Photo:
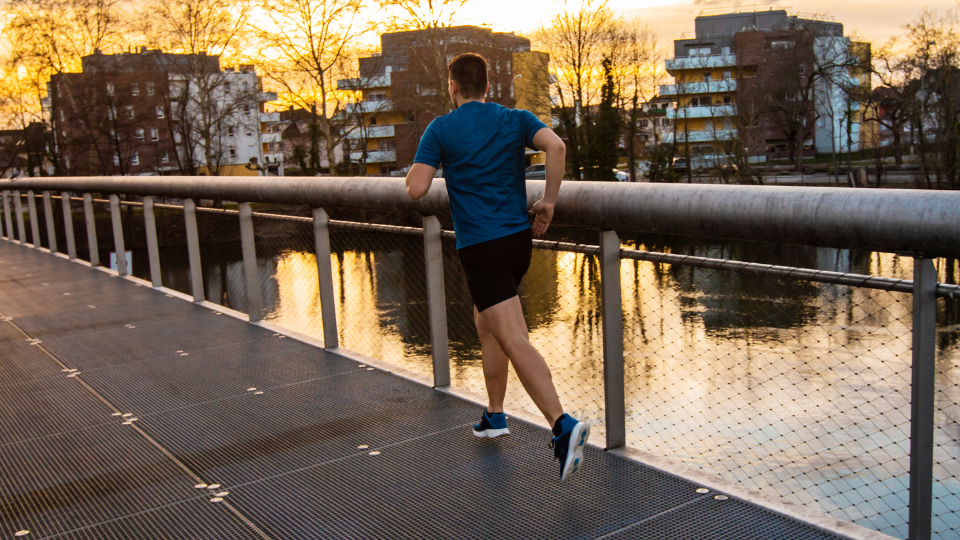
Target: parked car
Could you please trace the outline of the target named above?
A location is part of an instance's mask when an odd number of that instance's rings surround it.
[[[535,164],[526,168],[525,173],[525,179],[545,179],[545,164]]]
[[[629,173],[617,169],[613,169],[618,182],[630,182],[630,177]]]
[[[675,158],[673,162],[672,167],[673,171],[678,174],[687,174],[689,170],[689,166],[688,161],[684,158]]]

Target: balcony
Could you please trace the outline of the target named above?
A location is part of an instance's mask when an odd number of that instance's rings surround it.
[[[373,113],[393,110],[392,109],[392,102],[389,100],[382,100],[378,101],[364,101],[357,103],[348,103],[345,108],[348,113]]]
[[[347,136],[348,139],[360,139],[365,138],[369,139],[382,138],[388,138],[396,136],[395,135],[394,125],[385,125],[383,126],[369,126],[363,129],[357,128],[353,129]]]
[[[668,72],[683,70],[732,67],[737,66],[737,58],[735,54],[727,54],[723,55],[679,57],[666,60],[665,65]]]
[[[280,116],[279,112],[260,112],[260,122],[268,123],[273,122],[280,122]]]
[[[687,142],[694,143],[700,143],[731,140],[737,136],[737,130],[732,129],[728,130],[715,130],[693,131],[685,133],[679,130],[675,136],[673,132],[661,134],[661,141],[665,143],[673,143],[676,135],[676,142],[681,143]]]
[[[692,107],[673,109],[668,110],[666,114],[667,118],[672,120],[679,119],[710,118],[733,116],[736,112],[736,107],[733,105],[714,105],[716,106]]]
[[[276,143],[281,142],[281,133],[276,132],[274,133],[265,133],[261,134],[261,141],[264,143]]]
[[[660,92],[661,96],[672,96],[683,95],[706,94],[732,92],[736,91],[737,85],[737,80],[722,80],[718,81],[687,83],[660,86]]]
[[[387,163],[396,162],[396,152],[392,150],[388,151],[368,151],[367,154],[366,163]],[[351,161],[357,162],[361,160],[362,156],[362,152],[351,152],[350,157]]]
[[[391,73],[386,73],[388,74],[371,77],[354,78],[337,80],[337,90],[362,90],[378,88],[386,88],[391,86]]]

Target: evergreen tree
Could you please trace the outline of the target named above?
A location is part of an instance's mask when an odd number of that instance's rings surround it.
[[[586,149],[586,155],[584,159],[586,178],[590,180],[615,181],[616,177],[614,170],[618,162],[618,148],[620,129],[620,117],[615,106],[614,82],[611,70],[611,61],[606,57],[602,63],[605,79],[602,89],[602,97],[596,123]]]

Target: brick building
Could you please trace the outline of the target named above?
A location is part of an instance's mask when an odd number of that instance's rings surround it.
[[[859,150],[862,115],[859,103],[851,99],[851,88],[870,85],[869,69],[870,51],[869,44],[854,42],[843,35],[843,25],[835,22],[799,18],[781,10],[700,15],[695,19],[696,37],[674,40],[674,58],[666,60],[666,69],[675,79],[675,84],[661,86],[661,95],[673,98],[677,106],[668,116],[677,123],[676,136],[666,134],[662,140],[688,146],[690,153],[706,166],[720,160],[735,140],[746,146],[754,158],[778,157],[789,149],[806,153]],[[763,113],[751,118],[746,99],[752,104],[763,103]],[[754,126],[750,133],[741,133],[742,126]],[[804,103],[798,96],[805,92],[811,98]]]
[[[382,34],[381,39],[381,52],[377,55],[360,59],[360,77],[338,81],[338,89],[357,92],[358,100],[350,105],[346,113],[353,116],[347,141],[350,162],[364,165],[367,175],[388,174],[406,169],[412,163],[420,137],[431,120],[452,110],[447,90],[447,63],[457,55],[471,51],[481,55],[488,61],[490,90],[486,99],[511,108],[520,107],[528,109],[549,124],[550,115],[548,57],[545,53],[530,50],[530,40],[510,33],[496,33],[488,29],[471,26],[452,27]],[[528,154],[528,163],[541,162],[542,156],[531,150]]]
[[[48,103],[46,109],[54,134],[55,153],[58,157],[57,175],[138,175],[175,174],[256,175],[264,153],[263,124],[272,118],[262,110],[264,103],[276,99],[276,94],[262,92],[253,66],[221,69],[218,56],[170,54],[144,48],[137,52],[108,55],[98,51],[81,59],[82,72],[55,74],[48,84]]]

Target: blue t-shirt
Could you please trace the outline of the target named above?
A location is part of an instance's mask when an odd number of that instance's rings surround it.
[[[457,249],[510,235],[530,228],[526,206],[525,165],[525,147],[533,148],[533,136],[546,125],[527,110],[509,109],[498,104],[473,101],[464,104],[449,114],[435,118],[429,125],[422,136],[414,161],[438,168],[442,163],[457,240]]]

